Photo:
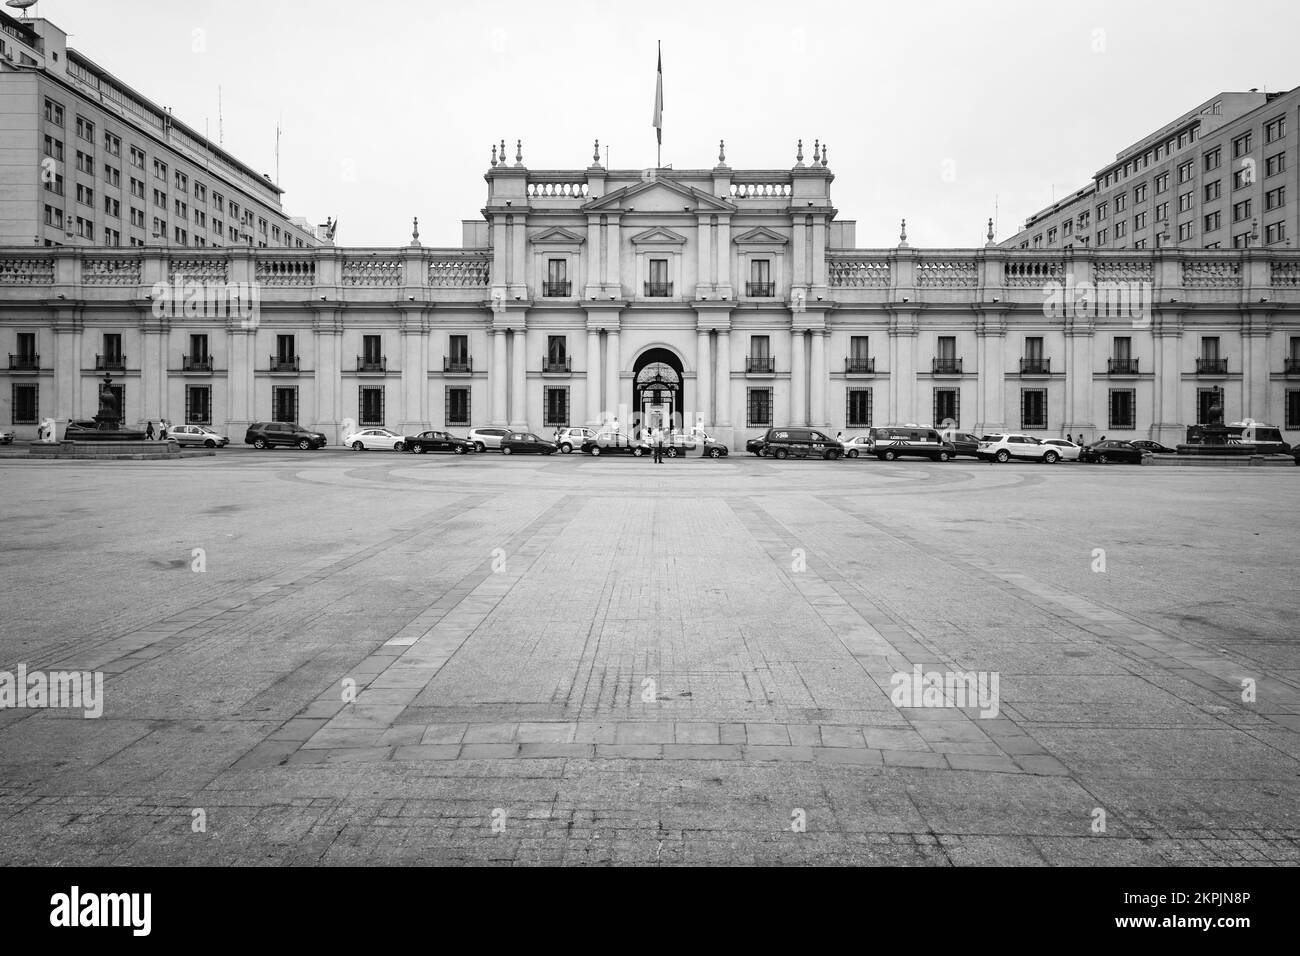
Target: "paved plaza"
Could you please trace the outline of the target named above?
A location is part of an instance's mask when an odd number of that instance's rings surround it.
[[[850,461],[543,459],[230,450],[211,457],[144,463],[2,461],[0,672],[102,671],[102,717],[67,709],[0,710],[0,864],[815,863],[958,865],[1300,863],[1300,551],[1292,520],[1300,503],[1300,468],[1209,468]],[[894,676],[925,672],[995,675],[996,707],[914,699],[896,706]]]

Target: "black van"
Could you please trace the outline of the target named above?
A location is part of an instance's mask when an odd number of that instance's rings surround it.
[[[815,429],[804,427],[770,428],[763,439],[762,455],[779,459],[794,457],[804,458],[815,457],[831,460],[842,458],[845,452],[843,445],[833,438]]]
[[[888,461],[901,457],[922,457],[937,461],[947,462],[956,457],[957,449],[953,444],[942,437],[935,429],[911,425],[874,428],[870,432],[873,442],[873,451],[878,459]]]

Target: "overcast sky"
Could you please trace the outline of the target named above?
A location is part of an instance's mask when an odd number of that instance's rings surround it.
[[[338,216],[342,246],[393,246],[408,243],[414,215],[425,246],[460,246],[460,220],[480,216],[492,142],[523,140],[525,165],[546,169],[586,167],[598,137],[614,168],[647,168],[656,162],[652,110],[657,40],[662,40],[665,78],[664,163],[687,169],[714,166],[720,138],[732,168],[790,168],[797,139],[828,141],[839,217],[856,220],[859,247],[894,246],[902,216],[913,246],[980,246],[997,201],[999,240],[1014,234],[1028,215],[1087,181],[1114,153],[1222,90],[1284,90],[1300,84],[1300,5],[1295,0],[1046,2],[1039,0],[746,3],[489,2],[448,5],[431,0],[42,0],[35,11],[71,33],[71,45],[200,131],[217,136],[218,86],[222,91],[225,147],[245,162],[275,177],[275,128],[282,121],[279,180],[287,212],[318,222]]]

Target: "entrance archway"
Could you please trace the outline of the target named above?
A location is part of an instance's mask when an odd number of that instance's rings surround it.
[[[672,350],[665,348],[651,348],[642,353],[634,364],[632,405],[634,422],[644,429],[656,427],[681,428],[683,423],[684,370],[681,360]]]

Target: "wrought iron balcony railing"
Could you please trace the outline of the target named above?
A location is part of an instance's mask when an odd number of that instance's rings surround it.
[[[854,356],[846,357],[845,364],[845,370],[847,374],[875,374],[875,359],[872,357]]]
[[[272,355],[270,358],[270,363],[269,367],[271,372],[296,372],[300,371],[300,356],[289,357]]]
[[[569,356],[562,360],[554,361],[551,358],[547,357],[542,359],[542,372],[545,374],[567,374],[572,372],[572,360]]]
[[[124,371],[126,367],[126,355],[120,355],[108,356],[96,355],[96,371]]]
[[[963,370],[963,358],[935,357],[932,362],[932,374],[962,374]]]
[[[1228,368],[1227,369],[1228,360],[1225,358],[1198,358],[1196,364],[1196,371],[1198,375],[1222,375],[1227,374]]]
[[[1112,358],[1108,360],[1108,374],[1113,375],[1134,375],[1139,374],[1139,360],[1135,358]]]
[[[1020,371],[1022,375],[1046,375],[1050,374],[1050,370],[1051,359],[1036,358],[1022,358],[1020,361]]]
[[[28,353],[17,355],[9,354],[9,370],[38,370],[40,366],[40,358],[39,354]]]
[[[182,371],[189,372],[211,372],[213,369],[213,360],[211,356],[194,356],[182,355]]]
[[[468,357],[461,359],[453,359],[444,357],[443,368],[444,373],[449,374],[472,374],[472,358]]]
[[[673,294],[673,283],[644,282],[644,295],[647,297],[671,297]]]
[[[386,356],[376,357],[372,357],[357,356],[357,372],[362,373],[384,373],[387,369],[387,361]]]
[[[750,297],[773,297],[775,294],[775,284],[772,282],[746,282],[746,295]]]
[[[770,374],[774,373],[774,358],[769,356],[751,356],[746,358],[746,372],[751,373]]]
[[[571,295],[572,282],[567,281],[543,281],[543,297],[567,297]]]

